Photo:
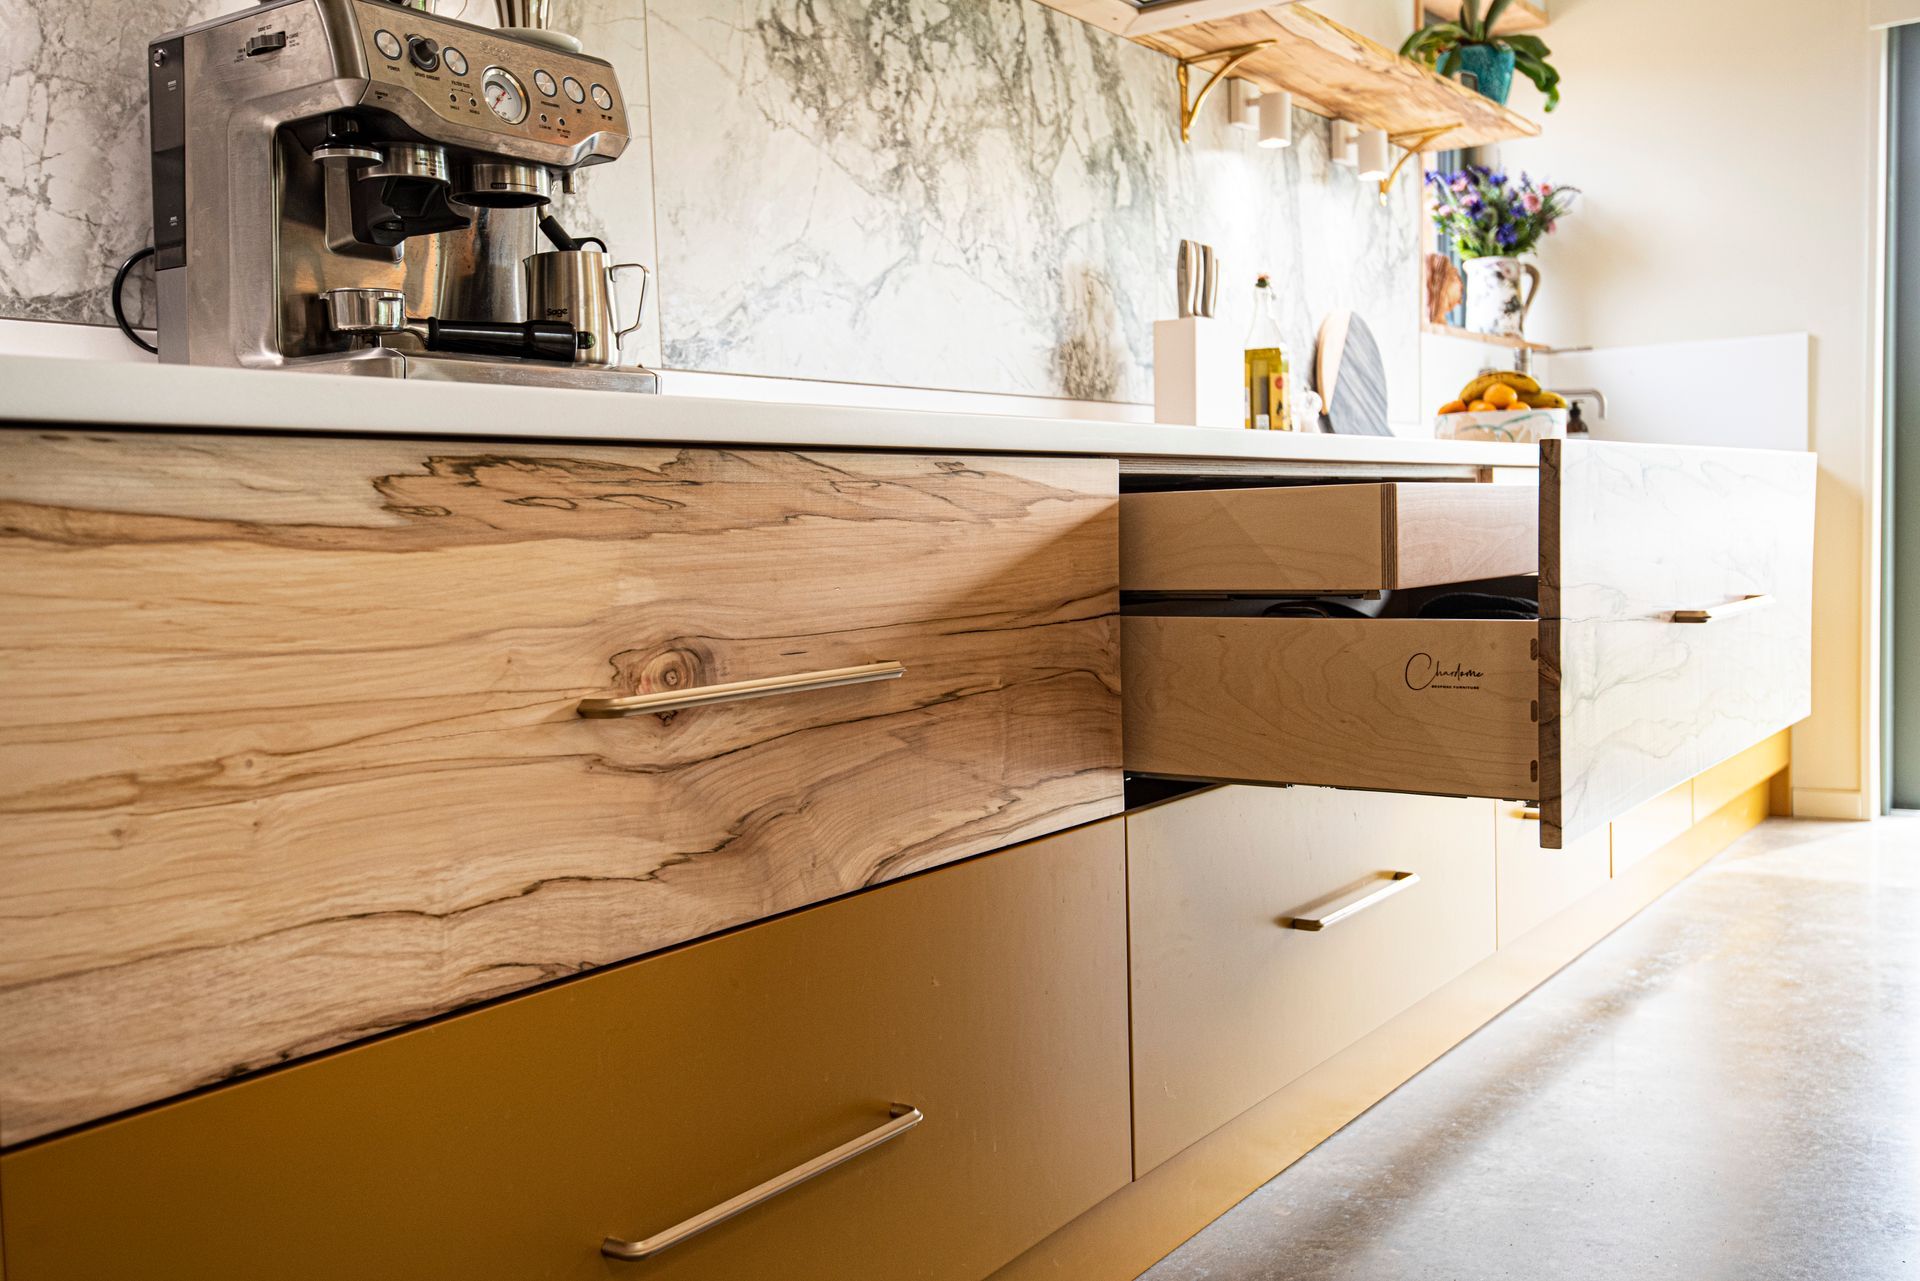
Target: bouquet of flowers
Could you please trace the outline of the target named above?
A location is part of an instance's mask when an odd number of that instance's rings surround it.
[[[1532,252],[1542,238],[1556,229],[1558,219],[1570,211],[1579,189],[1538,182],[1523,173],[1515,184],[1506,174],[1475,165],[1455,173],[1428,172],[1426,179],[1434,194],[1434,223],[1462,259],[1489,257],[1517,257]]]

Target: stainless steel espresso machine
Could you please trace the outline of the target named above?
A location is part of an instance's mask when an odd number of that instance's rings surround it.
[[[624,102],[610,64],[555,43],[550,32],[494,30],[433,15],[394,0],[275,0],[159,38],[149,49],[159,345],[163,362],[309,369],[326,373],[657,391],[651,371],[621,366],[618,338],[638,325],[646,272],[569,238],[551,205],[573,189],[576,170],[617,159],[629,143]],[[637,299],[613,280],[627,267],[639,273]],[[616,294],[630,294],[628,326],[615,320]]]

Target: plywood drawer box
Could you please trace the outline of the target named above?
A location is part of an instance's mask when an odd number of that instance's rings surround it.
[[[1537,494],[1533,487],[1450,483],[1367,483],[1126,494],[1122,499],[1122,589],[1130,591],[1265,593],[1361,593],[1535,573],[1537,568]]]
[[[337,440],[7,432],[0,441],[0,917],[0,1142],[18,1141],[459,1007],[1120,810],[1113,462]],[[582,702],[639,694],[691,699],[626,717],[585,719]],[[715,686],[764,697],[702,705]]]
[[[1495,805],[1496,819],[1498,943],[1502,948],[1532,931],[1565,909],[1606,886],[1612,875],[1610,829],[1605,827],[1574,840],[1561,850],[1542,847],[1539,809],[1504,801]]]
[[[1134,1060],[1133,1064],[1136,1178],[1493,953],[1495,948],[1493,802],[1314,789],[1221,788],[1130,813],[1127,822]],[[1340,918],[1316,931],[1295,926],[1331,916]]]
[[[1805,716],[1810,709],[1813,455],[1760,451],[1551,441],[1543,444],[1538,539],[1542,621],[1197,617],[1145,604],[1122,620],[1127,767],[1143,773],[1219,781],[1310,784],[1538,800],[1542,813],[1542,845],[1559,848]],[[1347,541],[1368,547],[1374,528],[1356,516]]]
[[[506,1002],[1,1156],[9,1281],[406,1278],[487,1281],[637,1278],[659,1281],[778,1277],[785,1281],[975,1281],[1127,1182],[1129,1171],[1125,889],[1121,823],[1114,819]],[[603,1256],[603,1239],[647,1240],[833,1149],[886,1130],[896,1103],[923,1117],[839,1166],[637,1263]]]

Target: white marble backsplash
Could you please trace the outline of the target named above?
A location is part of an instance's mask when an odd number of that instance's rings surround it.
[[[118,0],[0,0],[0,314],[9,318],[111,324],[106,288],[120,260],[152,240],[145,58],[150,37],[237,8],[233,0],[154,0],[134,8]],[[143,275],[128,292],[129,309],[148,314]]]
[[[1345,169],[1329,173],[1326,121],[1301,114],[1295,148],[1264,152],[1213,103],[1189,147],[1179,143],[1171,61],[1040,5],[1005,0],[651,0],[655,158],[667,366],[1140,402],[1151,399],[1151,322],[1175,314],[1174,247],[1181,237],[1213,243],[1228,271],[1222,302],[1229,325],[1249,323],[1253,275],[1269,270],[1280,287],[1294,351],[1305,354],[1327,309],[1350,305],[1375,324],[1408,405],[1417,394],[1417,190],[1408,184],[1387,209]]]
[[[634,145],[622,160],[588,175],[562,220],[657,268],[656,302],[639,354],[674,369],[1140,403],[1151,399],[1151,322],[1174,313],[1173,251],[1181,237],[1213,243],[1227,267],[1221,310],[1231,326],[1248,324],[1254,274],[1273,274],[1296,357],[1305,364],[1319,320],[1336,306],[1361,312],[1382,339],[1397,418],[1418,414],[1418,186],[1405,180],[1384,208],[1372,187],[1328,163],[1326,121],[1300,113],[1292,149],[1259,150],[1249,132],[1227,128],[1218,95],[1187,145],[1179,143],[1171,61],[1026,0],[555,0],[555,21],[615,64],[633,114]],[[0,0],[5,110],[0,112],[0,317],[110,324],[105,288],[117,261],[150,239],[143,57],[151,35],[245,5],[245,0],[154,0],[131,25],[121,0]],[[436,0],[448,16],[490,22],[493,0]]]

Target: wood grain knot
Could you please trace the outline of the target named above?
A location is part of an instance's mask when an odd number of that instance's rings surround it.
[[[673,646],[661,650],[641,651],[624,651],[614,656],[615,688],[625,693],[639,694],[688,690],[712,683],[719,678],[712,675],[714,664],[710,655],[688,646]],[[658,717],[664,723],[670,723],[677,713],[667,712]]]

